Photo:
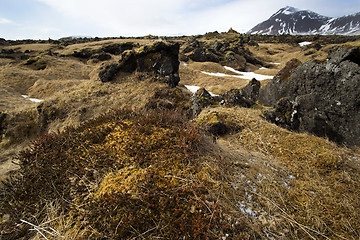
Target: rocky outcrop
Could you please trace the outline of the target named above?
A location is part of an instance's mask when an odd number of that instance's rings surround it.
[[[118,44],[112,44],[102,47],[101,50],[103,52],[115,55],[118,55],[122,53],[127,50],[131,50],[136,46],[133,43],[129,42],[128,43]]]
[[[276,74],[271,82],[268,83],[264,89],[264,90],[259,93],[259,101],[266,104],[267,105],[271,106],[275,106],[277,102],[280,98],[284,97],[280,91],[279,85],[281,85],[288,81],[294,72],[297,67],[301,65],[301,62],[297,59],[291,59],[290,61],[286,63],[285,67]]]
[[[251,65],[263,66],[265,64],[262,61],[253,56],[249,49],[244,46],[241,38],[235,38],[231,40],[218,40],[203,42],[204,41],[193,40],[185,44],[185,46],[181,53],[180,58],[182,61],[186,61],[191,60],[197,62],[213,62],[220,63],[223,65],[229,66],[238,70],[245,71],[250,70]]]
[[[261,86],[260,81],[259,81],[254,78],[248,83],[249,84],[242,89],[242,90],[248,97],[249,98],[254,102],[258,100],[259,96],[260,88]]]
[[[246,107],[248,108],[255,104],[248,96],[243,90],[239,89],[232,89],[220,95],[220,104],[229,107],[239,106],[242,107]]]
[[[350,146],[360,146],[360,65],[360,47],[353,48],[337,48],[330,52],[327,60],[323,62],[316,61],[312,61],[302,64],[294,69],[294,72],[288,80],[279,81],[279,78],[274,78],[265,88],[261,93],[260,101],[265,105],[274,106],[274,102],[284,97],[297,104],[297,112],[300,121],[299,130],[303,131],[307,131],[322,137],[326,137],[340,144],[346,144]]]
[[[258,92],[260,87],[260,82],[253,78],[245,88],[241,89],[232,89],[220,95],[216,95],[214,96],[209,93],[205,88],[201,88],[195,93],[193,95],[191,99],[193,116],[197,116],[203,108],[214,105],[220,105],[228,107],[232,107],[236,106],[250,108],[255,104],[255,96]]]
[[[209,106],[218,104],[219,100],[218,97],[214,96],[212,96],[205,88],[201,88],[195,93],[194,93],[191,99],[192,105],[191,110],[192,108],[193,116],[197,116],[201,111],[204,108]]]
[[[100,54],[95,54],[90,57],[90,59],[94,59],[96,61],[94,62],[102,61],[106,61],[111,59],[112,58],[110,54],[106,53],[98,53]]]
[[[131,73],[136,71],[146,73],[155,80],[166,83],[171,87],[177,86],[180,80],[178,71],[179,69],[179,62],[178,58],[179,48],[179,44],[167,44],[163,42],[158,42],[150,46],[146,46],[136,51],[132,50],[123,52],[118,63],[113,63],[103,66],[99,74],[99,77],[102,82],[108,82],[114,80],[119,72],[126,72]]]
[[[89,48],[84,48],[86,49],[82,49],[78,51],[74,51],[72,54],[73,57],[84,59],[88,59],[95,53],[97,52]]]
[[[92,59],[96,61],[105,61],[111,59],[111,55],[109,54],[115,55],[119,55],[128,50],[132,50],[136,45],[132,43],[123,43],[121,44],[113,44],[107,45],[99,49],[84,48],[84,49],[75,50],[72,54],[68,55],[74,57],[85,60]]]
[[[272,109],[264,111],[264,113],[265,119],[274,123],[279,126],[280,126],[289,130],[298,130],[300,123],[298,115],[298,105],[294,102],[290,100],[287,98],[281,98],[277,103],[274,109]]]

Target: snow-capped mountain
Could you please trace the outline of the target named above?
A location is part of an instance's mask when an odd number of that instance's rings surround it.
[[[269,19],[259,24],[250,30],[248,33],[253,34],[267,34],[271,35],[288,34],[310,34],[324,34],[322,35],[330,34],[353,35],[360,34],[360,13],[359,13],[338,18],[332,18],[324,16],[308,10],[301,10],[288,6],[281,9],[270,17]]]

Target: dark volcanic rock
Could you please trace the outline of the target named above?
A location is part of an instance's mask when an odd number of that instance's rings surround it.
[[[130,42],[129,43],[117,44],[113,44],[106,46],[105,45],[102,49],[101,47],[101,51],[115,55],[118,55],[122,53],[127,50],[132,50],[134,48],[134,44]]]
[[[195,49],[193,53],[189,55],[189,58],[194,61],[197,62],[218,62],[220,61],[218,57],[214,54],[211,52],[206,50],[206,49],[201,48],[199,49]]]
[[[261,87],[260,81],[259,81],[254,78],[248,83],[249,84],[242,89],[242,90],[247,96],[248,97],[254,102],[258,100],[259,96],[260,87]]]
[[[213,62],[220,63],[223,65],[229,66],[235,69],[243,71],[247,71],[254,67],[251,65],[258,65],[262,66],[265,64],[254,56],[248,48],[244,47],[244,43],[242,38],[237,38],[223,40],[205,41],[192,40],[191,42],[185,43],[184,49],[182,51],[180,57],[182,61],[186,61],[191,60],[195,62]]]
[[[102,82],[107,82],[112,81],[115,77],[119,69],[119,66],[120,65],[112,63],[114,64],[106,65],[103,70],[99,72],[99,77]]]
[[[290,130],[298,130],[300,123],[298,116],[297,104],[295,102],[291,101],[287,98],[281,98],[276,105],[275,109],[265,111],[264,113],[265,119],[269,120],[277,125]]]
[[[214,136],[218,136],[226,134],[229,130],[228,126],[225,125],[224,121],[224,117],[219,114],[219,113],[215,111],[209,114],[202,124],[202,128],[206,131]]]
[[[135,71],[136,70],[138,66],[136,53],[133,51],[128,51],[124,53],[123,53],[121,58],[119,61],[118,70],[125,72],[131,73]]]
[[[250,107],[255,104],[252,100],[248,98],[247,94],[242,91],[243,90],[237,89],[232,89],[224,93],[220,96],[221,101],[220,102],[221,105],[224,105],[230,107],[236,106],[245,107],[249,108]]]
[[[212,96],[211,95],[205,88],[200,88],[192,97],[191,99],[192,103],[192,107],[193,115],[196,116],[200,113],[202,109],[208,106],[216,104],[218,101],[218,99]]]
[[[104,61],[108,60],[112,58],[110,54],[104,53],[98,53],[100,54],[95,54],[91,56],[91,59],[95,59],[99,61]]]
[[[93,54],[93,51],[91,49],[85,48],[86,49],[82,49],[79,51],[74,51],[72,55],[74,57],[85,59],[86,59],[90,58]]]
[[[236,106],[249,108],[256,103],[249,97],[252,92],[248,95],[248,93],[242,89],[232,89],[226,92],[221,95],[217,95],[213,96],[204,88],[200,88],[196,93],[194,93],[191,99],[193,116],[197,116],[203,108],[213,105],[222,105],[228,107],[232,107]],[[257,86],[257,83],[254,83],[255,81],[258,82],[257,80],[253,79],[252,82]],[[251,83],[249,83],[248,91],[252,91],[250,89]]]
[[[286,63],[286,66],[275,75],[272,81],[267,84],[265,89],[259,93],[259,101],[267,105],[271,106],[275,106],[275,105],[280,98],[284,97],[280,92],[279,86],[289,80],[291,76],[295,70],[301,63],[298,59],[291,59],[290,61]]]
[[[179,65],[180,63],[178,59],[179,51],[179,44],[166,44],[163,42],[158,42],[153,45],[144,47],[143,51],[141,51],[137,54],[138,70],[142,72],[150,72],[160,75],[160,81],[167,83],[171,87],[176,87],[180,80],[178,70],[179,72]]]
[[[150,46],[146,46],[136,52],[132,50],[123,52],[120,60],[118,64],[114,64],[108,65],[99,73],[100,80],[103,82],[112,81],[116,75],[118,71],[130,73],[136,71],[141,72],[145,72],[149,73],[153,76],[160,81],[166,83],[171,87],[177,86],[180,80],[178,70],[179,72],[179,59],[178,61],[179,45],[177,44],[166,44],[162,42],[158,42]]]
[[[205,127],[206,131],[214,135],[223,135],[227,133],[227,127],[223,122],[219,120],[219,121],[212,123],[206,126]]]
[[[351,49],[345,48],[334,49],[325,62],[311,61],[298,66],[294,71],[289,80],[280,82],[278,78],[274,78],[271,83],[267,85],[260,95],[264,96],[259,100],[266,105],[274,106],[274,101],[278,101],[281,98],[286,97],[290,100],[296,103],[300,121],[299,129],[310,132],[322,137],[326,137],[335,142],[352,146],[360,146],[360,68],[359,64],[360,48],[356,47]]]

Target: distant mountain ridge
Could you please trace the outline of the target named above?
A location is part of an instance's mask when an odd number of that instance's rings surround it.
[[[281,35],[281,34],[302,35],[311,35],[315,34],[328,35],[332,35],[336,34],[341,35],[360,35],[360,12],[355,14],[345,16],[337,18],[326,17],[314,12],[307,10],[301,10],[288,6],[283,8],[282,8],[274,14],[267,20],[257,25],[247,33],[254,34]]]

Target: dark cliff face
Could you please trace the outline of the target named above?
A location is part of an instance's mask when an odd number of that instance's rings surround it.
[[[335,142],[352,146],[360,146],[360,64],[360,47],[349,49],[343,47],[333,51],[325,62],[310,61],[295,68],[293,73],[288,80],[281,81],[276,77],[260,92],[260,102],[266,105],[274,106],[274,103],[282,98],[286,97],[296,105],[301,124],[300,123],[299,130],[307,131],[322,137],[326,137]]]
[[[248,32],[251,34],[266,34],[270,35],[289,34],[341,34],[345,35],[356,34],[360,29],[360,13],[355,14],[338,18],[332,18],[324,16],[308,10],[301,10],[290,7],[286,7],[281,9],[270,17],[269,19],[257,25]]]

